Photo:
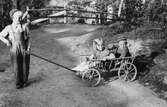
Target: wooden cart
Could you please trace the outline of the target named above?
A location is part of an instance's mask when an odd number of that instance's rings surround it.
[[[83,80],[89,83],[90,84],[92,85],[90,86],[95,86],[99,85],[99,84],[102,79],[103,78],[101,74],[104,73],[109,73],[114,72],[116,71],[118,75],[119,79],[123,80],[124,81],[131,81],[135,80],[137,73],[137,69],[135,65],[133,64],[135,57],[124,57],[122,58],[116,58],[108,60],[95,60],[97,59],[91,60],[89,62],[89,69],[88,69],[81,73],[82,80]]]

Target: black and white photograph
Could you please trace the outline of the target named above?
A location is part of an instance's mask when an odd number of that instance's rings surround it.
[[[0,107],[167,107],[167,0],[0,0]]]

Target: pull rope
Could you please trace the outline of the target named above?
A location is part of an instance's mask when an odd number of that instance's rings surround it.
[[[61,67],[70,71],[75,72],[76,72],[76,71],[69,68],[65,66],[52,61],[48,59],[41,56],[37,55],[33,53],[31,53],[31,55],[38,58],[53,64]]]

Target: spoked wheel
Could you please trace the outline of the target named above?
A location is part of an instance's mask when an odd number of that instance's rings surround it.
[[[100,83],[101,79],[101,76],[98,70],[94,69],[88,69],[88,70],[84,72],[82,76],[82,80],[86,81],[86,82],[92,86],[96,86]]]
[[[126,81],[134,81],[132,80],[136,79],[137,71],[137,69],[135,65],[131,63],[124,63],[126,64],[122,64],[119,69],[118,71],[118,75],[119,79]]]

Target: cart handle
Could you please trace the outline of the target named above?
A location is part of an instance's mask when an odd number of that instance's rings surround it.
[[[56,62],[54,62],[48,59],[41,56],[37,55],[33,53],[30,53],[30,55],[31,55],[38,58],[53,64],[61,67],[70,71],[75,72],[76,72],[76,71],[69,68],[63,65],[59,64]]]

